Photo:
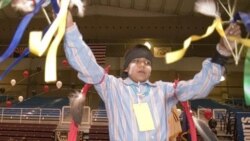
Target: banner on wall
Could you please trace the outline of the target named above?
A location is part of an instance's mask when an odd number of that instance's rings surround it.
[[[240,141],[250,141],[250,113],[248,112],[237,112],[236,115],[236,124],[237,140]]]

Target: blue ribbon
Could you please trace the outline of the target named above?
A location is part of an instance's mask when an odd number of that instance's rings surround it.
[[[24,17],[18,27],[17,31],[16,31],[11,43],[9,47],[0,58],[0,63],[7,59],[14,51],[17,47],[26,28],[29,23],[34,15],[39,12],[40,9],[42,4],[44,3],[44,0],[41,0],[36,6],[32,13],[29,14]],[[22,54],[16,59],[15,60],[0,76],[0,80],[4,80],[3,79],[13,68],[15,66],[26,56],[29,54],[29,50],[27,47]]]
[[[237,12],[234,17],[234,21],[241,20],[243,23],[248,33],[249,31],[250,33],[250,13],[238,12]]]
[[[39,12],[41,8],[43,3],[44,3],[44,0],[40,0],[38,4],[36,6],[32,13],[29,14],[24,17],[18,27],[17,31],[16,31],[11,43],[9,47],[0,58],[0,63],[7,59],[14,51],[17,47],[17,46],[20,42],[22,36],[27,26],[33,17],[33,16]],[[4,80],[3,79],[13,68],[15,66],[26,56],[30,53],[28,48],[26,48],[21,55],[16,59],[15,60],[0,76],[0,80]],[[59,7],[56,0],[51,0],[51,2],[53,9],[56,12],[54,13],[58,13],[60,8]],[[48,26],[46,29],[45,27],[45,32],[47,32],[47,28],[49,28]]]
[[[20,56],[16,59],[14,61],[0,76],[0,80],[4,80],[2,79],[11,71],[13,67],[17,65],[23,58],[29,54],[29,50],[27,47]]]
[[[57,14],[58,13],[60,9],[58,5],[57,0],[51,0],[52,7],[55,13]]]
[[[57,2],[57,0],[51,0],[50,2],[52,6],[53,10],[55,13],[55,14],[59,14],[58,13],[60,9],[59,6]],[[45,34],[50,27],[50,25],[46,27],[45,28],[43,32],[43,35],[45,35]]]
[[[33,17],[34,15],[38,13],[41,7],[41,6],[44,2],[44,0],[41,0],[36,6],[34,10],[23,18],[17,29],[13,38],[8,48],[3,54],[3,55],[0,56],[0,63],[7,59],[14,51],[17,47],[18,43],[19,44],[25,30],[27,26]]]

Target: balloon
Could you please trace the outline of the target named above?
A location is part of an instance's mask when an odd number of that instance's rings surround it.
[[[8,100],[6,102],[6,107],[11,107],[12,106],[12,102]]]
[[[45,93],[49,91],[49,86],[48,85],[44,85],[44,88],[43,89]]]
[[[23,77],[25,78],[29,77],[29,71],[25,70],[23,73]]]
[[[16,82],[16,81],[17,80],[13,79],[10,81],[11,85],[11,86],[15,86]]]
[[[68,66],[68,61],[64,59],[62,62],[62,63],[64,66]]]
[[[57,81],[56,84],[56,85],[59,90],[62,86],[62,82],[61,81]]]
[[[206,111],[205,109],[204,115],[207,120],[210,120],[212,117],[212,113],[211,109],[207,109]]]
[[[18,98],[19,102],[22,102],[23,100],[23,96],[19,96]]]

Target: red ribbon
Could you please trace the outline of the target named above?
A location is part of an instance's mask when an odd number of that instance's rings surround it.
[[[189,126],[189,130],[191,138],[191,141],[197,141],[197,134],[196,130],[192,116],[191,109],[189,105],[188,101],[185,101],[181,102],[181,103],[183,110],[185,113],[186,114]],[[178,84],[179,80],[180,79],[176,79],[174,82],[174,86],[175,92],[174,92],[176,97],[177,97],[176,94],[176,88]]]
[[[77,137],[78,130],[78,126],[74,121],[73,119],[71,122],[69,131],[68,136],[68,141],[76,141]],[[91,88],[92,84],[85,84],[83,87],[81,92],[83,96],[86,96],[89,89]],[[110,65],[109,65],[105,68],[105,72],[108,73],[110,69]],[[98,83],[102,83],[102,82],[104,79],[105,75],[104,75],[100,82]]]

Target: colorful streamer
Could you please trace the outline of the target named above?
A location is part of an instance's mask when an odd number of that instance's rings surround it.
[[[15,66],[26,56],[29,54],[29,50],[30,49],[26,48],[25,49],[21,55],[16,59],[14,61],[11,65],[7,67],[5,71],[0,75],[0,80],[4,80],[3,79],[13,68]]]
[[[3,54],[0,58],[0,63],[7,59],[14,51],[17,47],[27,26],[35,14],[37,14],[41,7],[44,1],[41,0],[37,5],[33,11],[33,12],[25,16],[22,20],[18,27],[17,31],[16,31],[14,36],[9,47],[8,48]],[[29,54],[29,51],[27,47],[22,54],[16,59],[14,61],[0,76],[0,80],[2,80],[12,69],[15,66],[26,56]]]
[[[238,63],[240,54],[242,49],[241,48],[238,54],[237,47],[238,42],[239,44],[240,42],[242,46],[245,46],[250,47],[250,40],[248,39],[243,39],[239,37],[226,36],[222,24],[222,22],[218,8],[216,5],[215,1],[199,0],[195,2],[195,11],[205,15],[208,16],[214,17],[215,19],[212,25],[207,28],[207,32],[201,36],[193,35],[186,39],[183,44],[184,44],[182,49],[168,53],[165,54],[165,59],[167,64],[172,63],[180,59],[184,56],[186,51],[190,45],[192,41],[194,41],[199,40],[208,36],[216,29],[219,34],[226,42],[233,56],[236,66]],[[219,0],[220,5],[221,5],[227,14],[229,15],[230,19],[233,19],[233,13],[235,12],[236,2],[236,0],[233,6],[228,5],[228,9],[225,7],[223,3]],[[238,19],[242,19],[247,29],[249,29],[249,23],[250,23],[249,19],[250,15],[240,12],[234,16],[238,18]],[[229,40],[234,41],[236,46],[235,51],[231,45],[230,45]]]
[[[23,35],[24,32],[26,27],[30,20],[31,20],[32,16],[27,15],[27,16],[23,18],[23,24],[22,21],[18,28],[17,32],[15,34],[14,39],[13,37],[13,46],[17,46],[12,48],[8,50],[6,52],[6,55],[9,51],[8,55],[9,54],[11,55],[14,51],[19,43],[18,41],[20,41],[22,36],[16,36],[19,35]],[[29,48],[25,49],[21,56],[14,61],[0,76],[0,80],[1,80],[11,71],[13,67],[19,63],[23,58],[29,54]],[[47,3],[46,7],[48,5],[50,1],[48,0],[47,0],[44,2],[40,0],[39,1],[35,1],[38,3],[37,8],[34,9],[34,13],[36,13],[38,12],[40,7],[45,5],[43,4],[46,3]],[[55,13],[58,13],[59,9],[59,7],[56,0],[52,0],[52,6]],[[15,44],[14,42],[15,40],[16,42]],[[33,14],[32,14],[33,16],[35,15]],[[21,34],[18,33],[22,32],[21,33]]]
[[[166,52],[165,59],[166,63],[168,64],[173,63],[179,60],[184,56],[186,51],[189,47],[192,41],[196,41],[206,37],[210,35],[214,31],[216,27],[221,21],[222,20],[218,18],[216,19],[215,19],[212,25],[207,28],[206,33],[200,36],[198,35],[193,35],[186,39],[183,44],[183,48],[182,49],[167,53]]]
[[[70,0],[63,0],[65,1],[61,1],[61,8],[56,18],[48,30],[42,38],[42,32],[40,31],[34,31],[30,32],[29,40],[29,44],[30,52],[40,57],[41,56],[45,53],[45,52],[49,47],[48,53],[46,58],[45,75],[45,82],[52,82],[56,81],[57,77],[56,72],[56,56],[58,47],[62,39],[65,32],[66,22],[67,12]],[[55,37],[50,46],[50,48],[49,45],[55,34]]]
[[[250,103],[250,50],[248,47],[247,52],[245,59],[244,70],[244,94],[246,105],[248,105],[249,107]]]
[[[189,128],[189,132],[191,137],[191,141],[197,141],[197,134],[194,122],[192,116],[191,109],[189,104],[188,101],[182,101],[181,103],[180,101],[183,111],[184,111],[188,121]],[[174,82],[174,94],[176,97],[178,101],[178,99],[176,95],[176,89],[178,85],[179,81],[179,78],[177,78]]]
[[[43,4],[44,0],[41,0],[36,6],[33,12],[30,13],[24,17],[19,25],[17,30],[16,31],[14,36],[8,48],[3,54],[3,55],[0,56],[0,63],[7,59],[14,51],[17,47],[18,43],[19,44],[24,32],[25,31],[27,26],[33,17],[34,15],[38,13],[40,9],[42,4]]]
[[[66,26],[66,20],[67,10],[65,15],[64,15],[62,20],[59,26],[59,28],[57,34],[57,35],[53,41],[49,49],[46,57],[45,70],[45,82],[49,82],[58,80],[57,79],[56,68],[57,67],[56,60],[57,54],[57,50],[62,39],[64,35]]]
[[[69,130],[68,135],[68,141],[76,141],[77,137],[78,129],[78,125],[79,124],[80,125],[82,123],[78,123],[78,124],[77,124],[75,120],[74,122],[74,118],[72,118],[72,119]],[[84,97],[86,97],[88,90],[91,88],[92,84],[85,84],[82,89],[81,92],[82,96],[80,99],[78,96],[78,100],[79,100]],[[108,65],[109,66],[105,67],[105,73],[109,73],[110,67],[112,66]],[[81,117],[79,118],[82,119],[82,115],[78,115],[79,117],[77,118]],[[105,76],[103,76],[103,78],[100,83],[102,82]],[[73,108],[71,104],[71,109]],[[81,107],[83,106],[81,105],[80,105]],[[74,113],[73,115],[75,114],[77,113]],[[78,103],[80,102],[75,102]],[[76,107],[78,107],[77,105]],[[70,113],[72,114],[72,112]],[[71,116],[73,117],[75,116]],[[84,99],[85,101],[85,98]]]
[[[249,31],[250,33],[250,13],[239,12],[235,14],[234,19],[235,23],[237,20],[241,20],[243,23],[248,33]]]
[[[189,128],[189,132],[191,136],[191,141],[197,141],[197,134],[194,122],[192,117],[193,117],[191,112],[189,111],[191,111],[190,104],[189,106],[188,101],[185,101],[181,102],[181,103],[183,110],[186,114],[188,122]]]
[[[243,84],[244,86],[244,93],[245,101],[246,105],[250,106],[250,48],[248,48],[247,51],[244,64],[244,80],[243,78],[244,84]],[[241,20],[243,23],[248,33],[250,33],[250,13],[239,12],[235,14],[233,21],[236,22],[237,20]],[[244,40],[247,40],[245,41],[249,43],[250,42],[246,39]]]
[[[58,5],[57,0],[51,0],[51,4],[54,12],[57,14],[58,13],[60,9]]]
[[[243,45],[247,47],[250,47],[250,39],[245,39],[238,37],[230,36],[226,36],[226,35],[223,28],[221,18],[215,18],[212,25],[211,25],[207,28],[206,33],[200,36],[198,35],[193,35],[186,39],[183,44],[183,48],[175,51],[171,52],[165,54],[165,60],[167,64],[173,63],[179,60],[184,56],[186,51],[189,47],[191,43],[191,42],[195,41],[208,37],[216,29],[218,33],[222,38],[226,38],[227,39],[236,41],[237,43],[241,43]]]

